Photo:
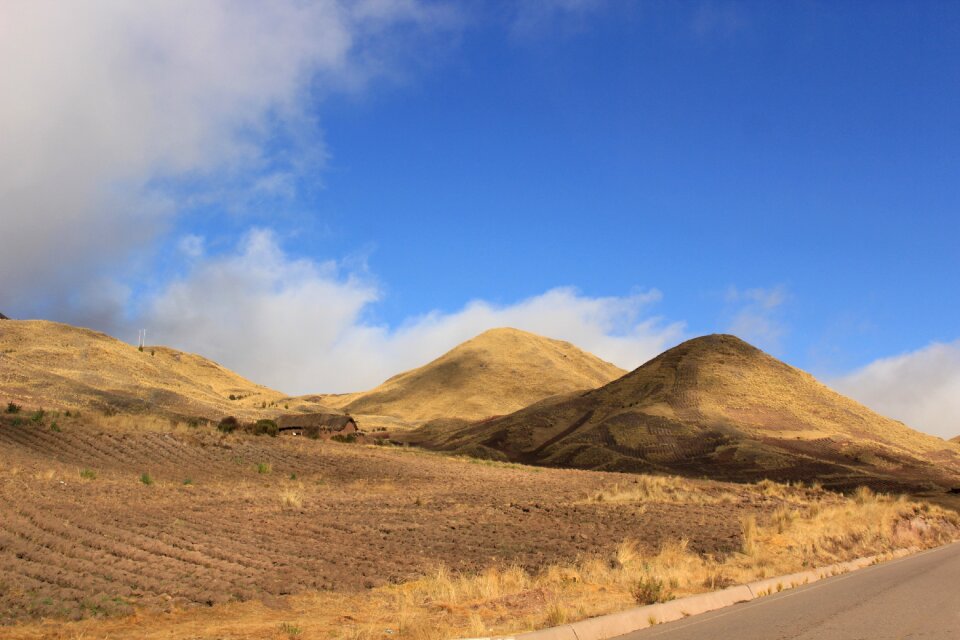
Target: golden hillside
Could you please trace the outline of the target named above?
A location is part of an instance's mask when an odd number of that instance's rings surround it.
[[[323,401],[355,415],[390,416],[411,423],[420,423],[439,418],[455,418],[474,420],[510,413],[553,395],[598,387],[622,375],[623,370],[575,347],[569,343],[510,328],[500,328],[484,332],[422,367],[394,376],[373,390],[361,393],[325,397]]]
[[[451,430],[428,425],[411,438],[427,446],[539,464],[609,470],[660,471],[734,479],[820,479],[837,485],[868,476],[895,485],[916,485],[928,480],[949,486],[960,477],[960,454],[940,439],[913,430],[899,422],[884,417],[826,387],[807,374],[776,359],[731,335],[712,335],[685,342],[604,387],[568,397],[549,400],[501,418]]]
[[[323,410],[318,403],[284,398],[284,394],[254,383],[203,357],[160,346],[146,347],[143,351],[100,332],[42,320],[4,320],[0,329],[0,400],[16,402],[27,406],[60,409],[88,408],[126,412],[146,412],[216,419],[225,415],[250,416],[279,412],[283,403],[290,405],[290,410]],[[230,394],[240,399],[230,401]]]

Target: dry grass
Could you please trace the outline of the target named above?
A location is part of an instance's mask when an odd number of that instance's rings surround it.
[[[375,418],[388,416],[409,423],[419,423],[438,418],[455,418],[477,420],[513,412],[554,395],[598,387],[623,375],[625,371],[570,344],[514,329],[503,328],[488,331],[456,347],[439,358],[419,368],[396,375],[374,389],[365,392],[323,397],[323,402],[347,410],[354,415],[372,415],[372,424],[381,422]]]
[[[756,516],[752,514],[746,516],[741,519],[741,541],[742,539],[741,549],[744,555],[749,556],[753,556],[757,553],[758,543],[758,534],[759,534]]]
[[[84,423],[95,426],[105,431],[124,433],[141,433],[145,432],[158,433],[187,433],[191,428],[184,422],[153,415],[141,415],[119,414],[111,415],[93,411],[84,412],[83,419]]]
[[[305,494],[302,483],[294,487],[283,488],[280,493],[280,500],[281,504],[284,509],[299,509],[303,507],[303,505]]]
[[[330,410],[310,399],[290,399],[281,393],[250,381],[203,357],[163,347],[148,347],[144,351],[99,332],[63,324],[39,320],[5,321],[0,338],[0,386],[8,400],[26,406],[88,412],[107,407],[125,413],[160,412],[188,416],[214,416],[235,415],[248,418],[279,414],[284,404],[295,403],[295,410]],[[134,419],[138,425],[149,424],[152,420],[138,417]]]
[[[500,454],[541,464],[603,470],[637,468],[636,460],[688,474],[717,476],[744,481],[766,477],[787,478],[785,470],[796,477],[829,476],[833,485],[851,487],[866,474],[902,487],[951,484],[960,473],[960,458],[957,447],[880,415],[824,386],[811,377],[731,336],[706,336],[677,345],[626,376],[588,393],[561,396],[479,424],[420,430],[409,437],[422,445],[450,451],[469,451],[491,440]],[[714,429],[725,424],[722,438]],[[935,468],[925,463],[936,459]]]
[[[639,475],[625,484],[616,483],[610,488],[594,493],[589,501],[600,503],[639,503],[658,502],[684,504],[707,504],[736,502],[738,498],[728,491],[711,490],[706,483],[696,482],[676,476]]]

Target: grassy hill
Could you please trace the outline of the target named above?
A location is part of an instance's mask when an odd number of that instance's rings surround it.
[[[53,322],[37,320],[4,320],[0,327],[0,399],[29,406],[57,409],[91,409],[219,418],[225,415],[250,416],[279,412],[285,403],[290,411],[323,410],[322,406],[310,399],[291,399],[279,392],[254,383],[203,357],[160,346],[146,347],[143,351],[100,332]]]
[[[594,388],[623,375],[623,370],[584,351],[567,342],[550,339],[516,329],[500,328],[482,333],[422,367],[394,376],[373,390],[360,393],[324,397],[323,401],[357,415],[389,416],[412,424],[443,418],[475,420],[510,413],[554,395]]]
[[[916,487],[931,482],[950,487],[960,476],[960,457],[955,447],[880,415],[826,387],[807,374],[776,359],[731,335],[710,335],[685,342],[603,387],[542,402],[504,417],[464,426],[427,425],[410,435],[412,441],[430,447],[535,464],[605,470],[660,471],[737,480],[767,478],[783,480],[818,480],[837,486],[858,484],[865,479],[883,488]]]

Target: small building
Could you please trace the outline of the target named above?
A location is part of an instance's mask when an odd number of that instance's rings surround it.
[[[318,413],[309,413],[307,414],[286,414],[279,417],[277,421],[280,434],[297,435],[302,435],[316,439],[336,435],[358,434],[359,430],[357,423],[351,416],[342,414]]]

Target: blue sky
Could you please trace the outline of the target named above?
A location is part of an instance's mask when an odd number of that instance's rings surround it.
[[[712,332],[734,332],[882,410],[935,433],[960,433],[960,308],[955,283],[960,272],[960,6],[953,3],[637,2],[450,3],[379,0],[372,2],[232,7],[211,1],[198,11],[186,33],[179,27],[188,3],[145,3],[135,11],[106,4],[64,21],[48,8],[6,16],[32,25],[38,37],[7,38],[8,95],[23,96],[0,115],[29,159],[7,157],[0,209],[20,251],[0,260],[0,311],[19,317],[37,316],[91,325],[130,340],[142,325],[159,341],[209,355],[254,379],[295,392],[356,390],[430,358],[487,327],[510,323],[575,342],[629,369],[681,339]]]
[[[702,8],[694,4],[626,5],[579,15],[575,29],[546,29],[514,38],[495,22],[466,31],[460,48],[407,84],[357,101],[339,100],[325,106],[324,120],[333,157],[324,190],[314,201],[331,233],[329,247],[371,245],[370,266],[385,279],[388,295],[376,311],[389,323],[426,308],[454,309],[471,297],[508,302],[559,285],[574,285],[591,295],[617,295],[636,287],[656,287],[665,294],[657,312],[686,320],[691,334],[724,330],[726,289],[785,286],[781,353],[802,366],[841,370],[879,356],[957,337],[958,301],[950,286],[959,274],[960,200],[960,63],[959,13],[898,6],[864,11],[861,3],[834,10],[821,4],[708,4],[735,24],[697,30]]]

